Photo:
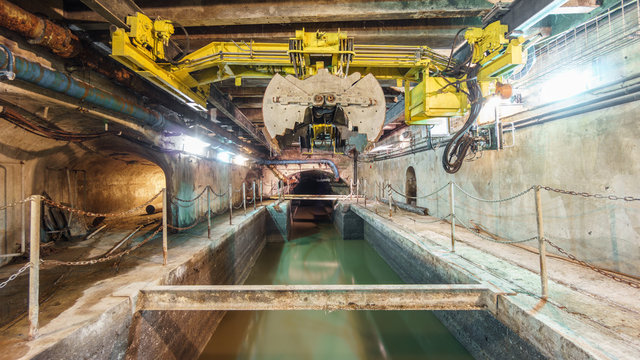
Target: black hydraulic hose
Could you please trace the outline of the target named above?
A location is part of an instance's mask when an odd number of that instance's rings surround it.
[[[445,148],[442,159],[443,168],[448,173],[452,174],[457,172],[461,167],[467,152],[474,142],[472,136],[468,134],[469,129],[472,127],[480,113],[483,104],[481,90],[475,77],[477,70],[474,70],[466,76],[472,80],[467,81],[467,86],[469,90],[469,94],[468,98],[471,105],[471,109],[468,117],[462,128],[455,133]]]

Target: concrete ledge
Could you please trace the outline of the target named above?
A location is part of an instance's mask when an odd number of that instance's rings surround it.
[[[243,282],[265,244],[264,236],[267,213],[263,208],[248,213],[246,217],[240,214],[234,216],[234,226],[229,226],[224,216],[215,220],[210,240],[206,238],[207,228],[206,222],[187,232],[169,235],[169,264],[162,267],[162,254],[159,240],[152,241],[127,257],[127,263],[122,263],[118,274],[96,282],[79,283],[63,295],[74,299],[69,307],[59,311],[60,301],[45,303],[41,308],[41,320],[40,336],[31,342],[26,339],[27,322],[23,320],[0,333],[0,359],[71,359],[94,358],[104,359],[137,358],[192,358],[197,357],[224,314],[220,311],[199,314],[174,312],[155,313],[149,312],[136,312],[139,290],[152,285],[193,284],[238,284]],[[100,271],[109,271],[112,264],[107,264],[105,269]]]
[[[273,285],[231,286],[219,285],[217,286],[154,286],[141,290],[138,306],[139,310],[165,311],[170,310],[180,311],[201,310],[336,310],[484,310],[496,303],[489,288],[481,285]]]
[[[485,312],[467,312],[460,314],[453,312],[434,312],[475,356],[481,358],[516,358],[512,354],[520,352],[520,357],[533,358],[543,355],[552,358],[608,359],[635,359],[640,352],[637,346],[618,336],[605,326],[601,328],[567,311],[560,305],[542,300],[534,295],[538,290],[526,290],[523,286],[498,276],[491,269],[502,266],[505,272],[515,272],[522,277],[528,272],[482,251],[467,246],[453,254],[434,240],[443,239],[442,235],[428,231],[415,232],[394,222],[387,219],[359,206],[351,204],[352,211],[362,217],[365,223],[365,238],[404,280],[411,283],[468,283],[491,284],[502,289],[504,293],[496,298],[496,311],[492,314]],[[585,296],[567,288],[565,293],[574,293],[576,297]],[[531,272],[530,277],[537,278],[537,274]],[[468,261],[472,255],[474,262]]]

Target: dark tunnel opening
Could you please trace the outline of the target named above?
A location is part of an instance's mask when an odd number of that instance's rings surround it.
[[[316,170],[309,170],[298,173],[294,175],[296,183],[291,192],[295,195],[332,195],[336,194],[333,175],[324,171]],[[332,216],[334,201],[330,200],[292,200],[292,221],[297,222],[322,223],[330,222]]]

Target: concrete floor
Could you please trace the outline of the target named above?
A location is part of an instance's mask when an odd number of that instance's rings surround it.
[[[114,339],[119,338],[126,344],[129,333],[125,330],[131,323],[131,317],[120,319],[115,315],[122,306],[129,307],[130,297],[135,297],[141,288],[165,281],[201,251],[215,247],[261,209],[254,211],[247,210],[246,216],[240,211],[234,212],[233,225],[228,225],[228,215],[224,214],[212,220],[211,240],[207,238],[207,221],[188,231],[169,235],[168,265],[162,266],[162,239],[159,235],[152,241],[126,256],[119,262],[117,271],[113,261],[90,266],[44,268],[41,272],[40,336],[35,340],[27,341],[28,323],[26,312],[0,327],[0,359],[35,358],[43,351],[75,338],[79,341],[84,336],[94,332],[93,338],[103,337],[104,344],[86,345],[102,349],[102,354],[81,354],[81,358],[107,358],[116,353],[123,354],[127,349],[114,349]],[[118,219],[111,223],[105,232],[89,240],[65,244],[67,248],[64,252],[50,254],[44,258],[71,260],[85,259],[105,253],[140,223],[146,222],[160,214],[150,216],[139,216],[123,219]],[[26,304],[28,281],[28,271],[0,291],[1,299],[20,298]],[[18,263],[1,268],[1,277],[8,276],[24,264]],[[122,328],[115,331],[106,328],[105,317],[111,322],[122,322]],[[148,226],[136,236],[139,240],[144,233],[151,234],[155,226]],[[77,358],[74,353],[68,358]]]
[[[427,223],[438,219],[428,216],[422,216],[399,210],[389,219],[389,206],[369,202],[367,208],[360,201],[360,205],[351,204],[356,212],[379,219],[412,235],[425,251],[436,251],[454,264],[473,264],[477,279],[493,278],[500,282],[499,287],[514,292],[509,297],[532,316],[541,319],[563,336],[570,338],[599,358],[622,358],[637,359],[640,355],[640,304],[637,300],[640,295],[640,290],[615,281],[578,264],[554,257],[547,257],[550,298],[546,301],[540,299],[539,259],[536,240],[521,246],[494,243],[480,238],[460,226],[456,226],[456,254],[451,253],[450,223],[443,221]],[[526,339],[521,332],[527,332],[527,324],[516,324],[521,329],[513,329]]]

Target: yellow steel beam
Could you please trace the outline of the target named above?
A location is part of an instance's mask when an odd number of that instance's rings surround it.
[[[156,59],[162,59],[162,44],[167,42],[172,30],[166,20],[155,20],[164,22],[148,26],[138,26],[134,34],[118,28],[112,35],[112,57],[185,102],[189,103],[196,108],[205,109],[210,83],[230,78],[271,77],[275,74],[294,74],[302,78],[315,74],[319,68],[325,67],[335,74],[359,72],[364,75],[370,73],[379,79],[403,79],[407,87],[405,94],[405,120],[409,125],[429,123],[432,118],[464,115],[468,108],[465,77],[458,79],[445,77],[440,74],[448,67],[448,59],[425,46],[375,45],[357,45],[343,33],[330,33],[297,31],[288,44],[243,42],[214,42],[187,55],[178,62],[157,63]],[[477,75],[483,94],[487,97],[491,92],[493,82],[522,61],[521,39],[509,40],[505,38],[506,26],[496,22],[483,29],[473,28],[466,31],[465,37],[473,49],[473,62],[482,66]],[[142,24],[147,24],[143,18],[133,16]],[[410,89],[410,81],[419,83]]]

